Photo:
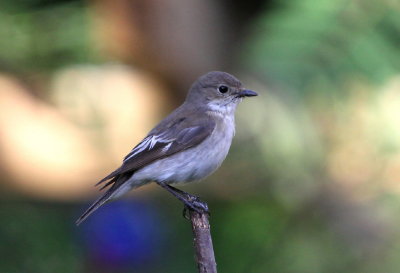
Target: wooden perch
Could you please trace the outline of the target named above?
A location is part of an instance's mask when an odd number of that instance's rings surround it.
[[[195,257],[198,267],[199,273],[217,273],[216,264],[213,247],[211,235],[210,230],[209,219],[208,221],[209,215],[207,212],[201,213],[191,210],[189,210],[189,215],[192,226],[194,241],[193,241],[195,253]]]

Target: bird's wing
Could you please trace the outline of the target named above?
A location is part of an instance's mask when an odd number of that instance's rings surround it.
[[[153,131],[135,147],[132,150],[124,159],[122,165],[116,170],[97,183],[97,185],[109,180],[111,180],[103,186],[102,189],[119,180],[117,177],[128,174],[132,174],[137,170],[155,161],[196,146],[206,139],[211,134],[215,127],[215,122],[210,119],[204,120],[199,119],[191,124],[186,123],[184,118],[182,118],[168,126],[166,130],[161,131],[159,130]]]

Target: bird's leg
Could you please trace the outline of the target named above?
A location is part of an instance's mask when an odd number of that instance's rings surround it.
[[[173,195],[179,200],[184,203],[185,207],[183,213],[183,214],[186,219],[186,215],[187,209],[190,209],[195,211],[199,213],[208,213],[209,215],[208,205],[200,200],[199,197],[190,194],[171,186],[166,184],[162,182],[157,182],[158,186],[159,185],[165,189]]]

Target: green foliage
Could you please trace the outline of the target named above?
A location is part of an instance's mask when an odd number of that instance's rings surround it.
[[[386,2],[369,0],[361,1],[329,0],[313,1],[293,0],[295,1],[281,1],[281,7],[267,12],[254,23],[253,34],[242,56],[249,69],[276,82],[282,86],[300,91],[305,91],[307,86],[314,81],[319,81],[329,85],[335,85],[352,75],[368,78],[374,83],[379,83],[400,70],[400,65],[398,51],[400,40],[400,19],[399,12],[394,9]]]
[[[51,5],[38,9],[32,9],[33,7],[29,5],[23,5],[21,1],[13,4],[4,0],[0,5],[0,64],[3,68],[27,71],[34,70],[49,70],[71,64],[87,61],[94,58],[89,42],[88,23],[87,11],[80,2],[75,2],[56,5]]]
[[[1,257],[0,272],[15,273],[25,272],[38,273],[45,273],[58,272],[62,273],[77,272],[81,271],[82,262],[71,237],[71,232],[70,228],[72,225],[68,212],[64,207],[60,207],[53,204],[49,206],[41,205],[32,205],[25,203],[13,203],[3,203],[0,208],[0,217],[2,220],[0,227],[0,253]]]

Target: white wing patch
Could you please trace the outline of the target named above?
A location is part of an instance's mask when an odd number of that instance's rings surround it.
[[[150,140],[150,144],[149,142],[150,147],[148,148],[149,150],[153,148],[156,144],[158,142],[164,142],[160,140],[158,136],[152,136]]]
[[[168,150],[172,144],[173,139],[165,139],[163,138],[163,134],[159,135],[155,135],[146,137],[139,145],[134,148],[131,152],[123,161],[125,162],[139,153],[146,150],[146,149],[151,150],[158,143],[168,143],[169,141],[169,144],[161,150],[164,152],[168,151]]]
[[[164,151],[164,153],[168,151],[172,144],[172,142],[169,143],[169,144],[165,146],[162,150],[163,153]]]

